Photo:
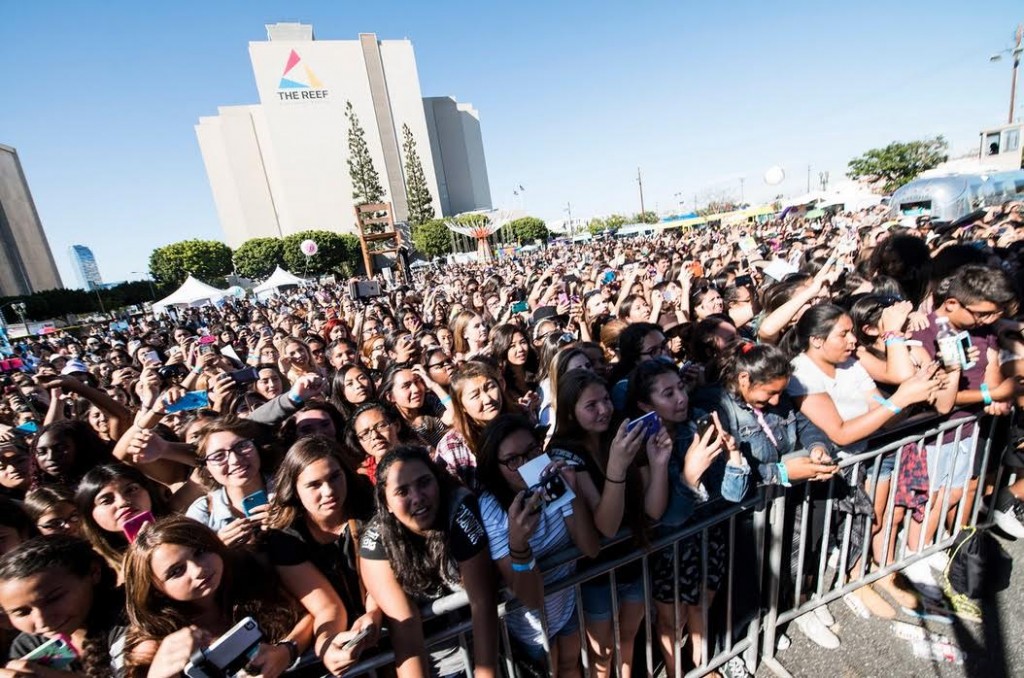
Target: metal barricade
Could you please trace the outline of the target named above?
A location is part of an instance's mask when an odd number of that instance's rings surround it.
[[[652,560],[664,567],[665,552],[670,551],[672,597],[671,666],[666,665],[666,675],[691,678],[708,674],[738,656],[752,673],[761,661],[780,675],[788,675],[775,656],[779,628],[800,616],[950,546],[963,526],[977,526],[986,488],[994,487],[988,512],[994,511],[996,495],[1005,482],[1001,451],[993,448],[994,429],[1008,418],[972,417],[947,421],[932,419],[912,428],[886,432],[877,446],[840,459],[840,473],[824,483],[806,483],[789,488],[763,487],[739,504],[718,501],[718,512],[697,519],[613,559],[606,559],[545,587],[545,596],[572,588],[576,604],[584,675],[595,675],[595,658],[588,643],[588,625],[583,590],[588,583],[607,578],[612,626],[609,675],[620,676],[623,661],[639,655],[644,666],[633,665],[633,674],[652,677],[667,659],[656,638],[665,633],[653,604]],[[695,538],[699,546],[699,609],[703,630],[698,664],[684,675],[680,571]],[[624,567],[640,568],[643,651],[624,658],[617,579]],[[895,502],[901,469],[911,453],[929,455],[933,457],[924,494],[923,519],[915,543],[909,539],[914,514]],[[470,645],[471,621],[465,618],[426,639],[428,649],[458,642],[467,674],[472,675]],[[499,607],[500,662],[508,676],[520,676],[514,641],[505,623],[505,615],[519,604],[508,597]],[[725,563],[719,588],[713,599],[709,586],[709,551],[714,531],[725,533]],[[754,562],[743,561],[743,576],[754,566],[755,600],[736,600],[738,548]],[[423,619],[466,610],[469,602],[463,592],[437,600],[423,612]],[[395,661],[392,653],[379,653],[362,660],[345,675],[367,675]],[[544,573],[582,557],[574,548],[541,562]],[[938,483],[933,477],[943,454],[952,455],[954,462]],[[823,532],[815,544],[810,538],[812,521],[821,521]],[[888,484],[881,481],[886,458],[894,460]],[[631,539],[626,533],[604,543],[604,549]],[[851,495],[860,495],[860,513],[851,510]],[[752,546],[739,538],[742,532],[752,537]],[[548,666],[552,666],[550,647],[544,646]],[[929,524],[934,524],[934,536],[927,536]],[[549,627],[540,610],[546,636]],[[787,523],[796,535],[789,540]],[[954,477],[959,467],[963,480]],[[799,521],[787,521],[799,513]]]

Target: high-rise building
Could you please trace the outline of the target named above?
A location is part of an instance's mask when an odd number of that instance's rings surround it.
[[[102,279],[94,255],[89,247],[82,245],[72,245],[69,249],[72,264],[82,288],[86,290],[91,290],[102,287]]]
[[[61,280],[26,180],[17,152],[14,148],[0,144],[0,296],[14,296],[27,295],[38,291],[61,288]]]
[[[349,150],[346,105],[350,102],[364,132],[367,147],[397,222],[406,221],[408,212],[402,144],[403,124],[411,129],[437,215],[491,207],[478,115],[470,106],[464,104],[456,127],[447,107],[422,99],[413,45],[407,40],[378,40],[375,34],[360,34],[359,40],[315,40],[311,25],[290,23],[267,25],[268,41],[251,42],[249,48],[260,104],[218,107],[218,116],[202,117],[195,128],[226,242],[233,247],[252,237],[281,236],[312,228],[351,233],[355,228],[353,189],[348,167]],[[462,146],[442,161],[434,153]],[[439,186],[439,173],[444,177],[444,188]]]

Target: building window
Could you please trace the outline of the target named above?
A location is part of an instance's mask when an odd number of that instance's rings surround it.
[[[1019,149],[1020,141],[1020,128],[1016,128],[1005,130],[1003,133],[1001,150],[1005,152],[1015,151]]]
[[[1000,151],[999,143],[1000,139],[1000,133],[997,132],[986,134],[985,148],[988,155],[998,155]]]

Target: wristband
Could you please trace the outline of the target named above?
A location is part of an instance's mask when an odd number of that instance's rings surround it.
[[[620,480],[613,479],[609,477],[606,477],[605,479],[607,483],[608,482],[615,484],[625,484],[627,479],[626,477],[625,477]]]
[[[536,561],[532,557],[531,560],[526,563],[520,563],[512,562],[511,565],[513,572],[528,572],[534,570],[536,566]]]
[[[884,342],[888,343],[892,339],[904,339],[904,337],[901,333],[892,331],[888,331],[883,333],[882,338]]]
[[[902,337],[892,337],[884,340],[885,347],[888,347],[892,345],[902,345],[906,344],[906,339]]]
[[[302,406],[304,402],[302,397],[290,390],[287,395],[289,401],[298,407]]]
[[[990,405],[993,403],[993,399],[991,395],[989,387],[986,383],[982,383],[979,389],[982,395],[984,405]]]
[[[440,403],[443,405],[445,405],[452,402],[452,398],[451,395],[445,395],[445,396],[439,399]]]
[[[901,413],[902,409],[896,405],[890,400],[879,395],[876,395],[872,397],[874,400],[894,414],[898,414]]]
[[[289,653],[289,667],[294,667],[300,656],[299,648],[296,642],[292,640],[286,640],[274,644],[276,645],[285,647]]]
[[[197,376],[203,373],[204,369],[203,367],[199,366],[197,366],[191,370],[192,374],[197,375]]]
[[[788,475],[788,471],[784,463],[780,462],[776,464],[780,484],[785,487],[790,487],[792,486]]]

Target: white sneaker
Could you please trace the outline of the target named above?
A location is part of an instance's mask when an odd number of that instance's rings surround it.
[[[830,552],[829,557],[827,563],[827,567],[830,569],[837,570],[839,567],[841,552],[839,549],[834,547]]]
[[[866,620],[871,618],[871,615],[869,611],[862,601],[856,596],[851,593],[848,593],[843,596],[843,601],[854,614],[861,618]]]
[[[936,581],[929,568],[927,560],[919,560],[903,568],[903,573],[906,578],[920,594],[934,601],[943,601],[943,593],[941,588]]]
[[[832,627],[836,622],[833,616],[825,604],[814,609],[813,612],[822,623],[827,627]]]
[[[807,613],[795,619],[794,621],[796,625],[807,638],[820,647],[824,649],[838,649],[841,644],[840,639],[820,621],[816,615],[812,613]]]
[[[949,561],[949,557],[946,551],[938,551],[925,559],[931,569],[941,572],[945,571]]]
[[[785,651],[791,646],[792,642],[790,638],[784,633],[780,633],[777,638],[776,647],[778,651]]]

